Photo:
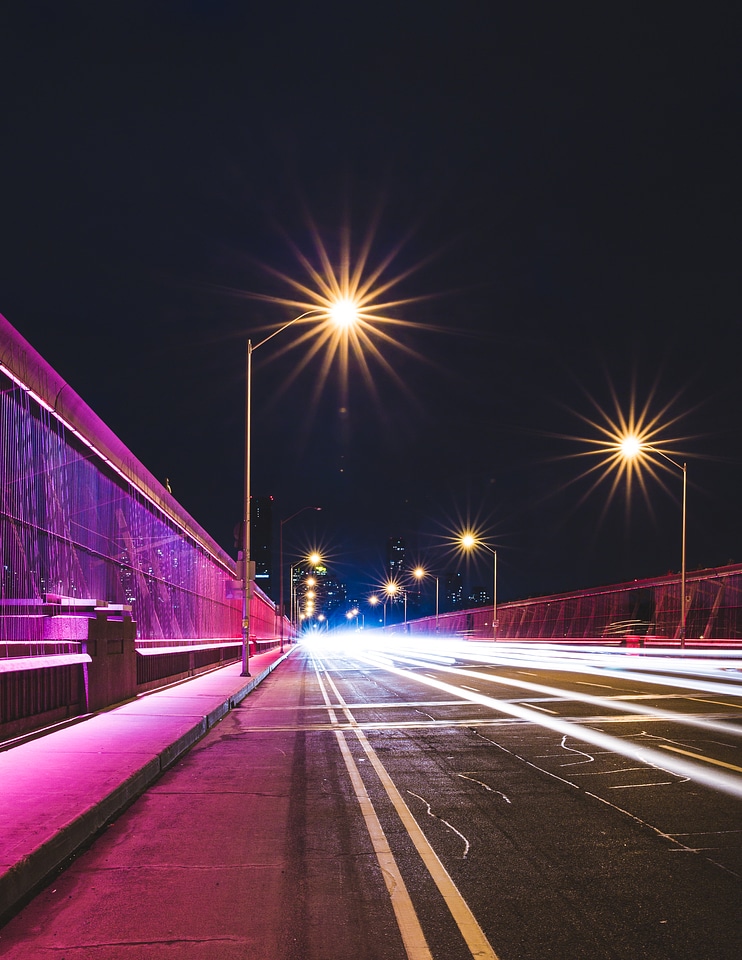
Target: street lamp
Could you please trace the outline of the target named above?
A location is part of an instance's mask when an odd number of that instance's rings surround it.
[[[394,581],[389,581],[384,584],[384,590],[386,597],[383,606],[383,624],[385,628],[386,626],[387,600],[393,600],[399,590],[399,585]]]
[[[435,580],[435,613],[436,633],[438,632],[439,626],[439,578],[437,575],[433,575]],[[413,572],[413,576],[419,581],[423,579],[429,575],[423,567],[417,567]]]
[[[280,652],[283,653],[284,645],[284,573],[283,550],[283,526],[291,520],[307,510],[321,511],[322,506],[305,506],[288,517],[280,521],[279,528],[279,574],[280,580],[279,597],[280,619],[281,624],[280,631]]]
[[[322,559],[318,553],[315,552],[302,560],[290,566],[290,592],[291,620],[294,623],[305,618],[306,611],[303,612],[299,610],[299,599],[295,582],[294,570],[302,564],[308,563],[315,567],[321,563]],[[313,601],[316,595],[313,589],[305,589],[304,596],[305,600]],[[308,576],[305,581],[305,587],[312,588],[316,587],[316,580],[313,576]]]
[[[497,639],[497,551],[472,533],[467,531],[460,535],[458,542],[460,547],[466,551],[470,551],[474,549],[481,548],[488,550],[493,556],[494,561],[493,568],[494,573],[493,586],[493,615],[492,613],[493,640]]]
[[[687,462],[680,463],[653,445],[643,442],[637,435],[629,434],[622,439],[619,445],[621,455],[626,461],[630,461],[642,458],[646,451],[658,455],[677,469],[681,471],[683,480],[682,491],[681,560],[681,607],[679,632],[681,649],[685,648],[687,613],[686,588],[686,526],[687,504]]]
[[[253,352],[299,321],[309,316],[325,319],[339,328],[348,328],[358,321],[358,305],[354,299],[346,297],[338,297],[323,310],[318,307],[303,313],[284,324],[268,336],[253,346],[252,339],[247,339],[246,363],[245,440],[244,497],[243,566],[242,669],[242,676],[249,676],[249,631],[252,567],[250,555],[251,487],[251,415],[252,393],[252,356]]]

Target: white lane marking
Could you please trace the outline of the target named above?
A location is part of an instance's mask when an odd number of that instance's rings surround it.
[[[461,686],[464,688],[469,690],[473,692],[479,693],[480,691],[476,688],[462,684]]]
[[[413,792],[408,790],[408,794],[416,798],[426,805],[428,815],[432,818],[437,820],[442,823],[458,836],[464,841],[464,852],[461,859],[466,859],[470,848],[470,844],[467,838],[448,821],[437,815],[432,812],[431,804],[421,796]]]
[[[535,704],[528,701],[523,701],[532,709],[538,710],[554,715],[558,715],[558,712]]]
[[[500,960],[485,935],[470,908],[435,852],[378,756],[359,727],[354,726],[355,733],[374,768],[386,792],[426,867],[448,907],[473,957],[477,960]],[[327,674],[327,680],[339,703],[343,699],[331,677]],[[352,723],[356,723],[349,711],[344,708],[345,717]]]
[[[433,960],[429,947],[402,876],[374,808],[363,783],[360,773],[348,746],[345,733],[341,730],[335,730],[335,734],[379,864],[390,898],[407,956],[411,960]],[[316,676],[331,719],[334,723],[338,719],[315,661]]]
[[[404,881],[373,806],[364,786],[359,772],[348,746],[343,732],[338,730],[335,734],[376,854],[392,904],[407,955],[410,960],[432,960],[432,956]]]

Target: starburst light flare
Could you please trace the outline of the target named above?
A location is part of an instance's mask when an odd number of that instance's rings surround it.
[[[314,382],[311,406],[315,407],[334,367],[338,368],[342,407],[347,399],[350,365],[355,364],[368,391],[378,400],[378,378],[371,367],[375,363],[413,403],[416,399],[381,348],[393,348],[420,361],[430,363],[427,358],[395,335],[397,331],[414,329],[441,332],[438,326],[404,320],[397,314],[400,308],[436,295],[390,298],[389,293],[423,266],[425,260],[393,273],[389,272],[403,245],[402,241],[383,255],[379,262],[372,264],[371,255],[376,225],[372,223],[356,250],[352,248],[350,230],[347,226],[341,230],[338,254],[335,263],[315,224],[309,220],[314,257],[307,256],[290,238],[286,239],[305,275],[304,279],[298,279],[267,264],[262,264],[263,269],[284,284],[293,294],[285,297],[247,292],[240,293],[243,297],[287,308],[297,315],[289,323],[297,325],[297,334],[284,342],[267,359],[268,363],[292,351],[299,357],[296,365],[279,386],[275,396],[281,396],[317,356],[321,358],[319,373]],[[282,323],[260,328],[270,336]]]
[[[605,410],[593,398],[589,398],[596,412],[594,417],[576,414],[593,432],[593,436],[564,437],[580,443],[585,448],[571,456],[597,458],[597,462],[581,473],[574,481],[593,476],[593,482],[580,501],[581,503],[605,481],[612,478],[605,506],[606,510],[619,489],[625,485],[627,511],[635,483],[639,486],[646,504],[651,509],[651,500],[647,483],[654,479],[667,493],[672,492],[665,479],[677,466],[672,459],[683,457],[677,445],[690,437],[673,437],[668,435],[686,413],[670,413],[677,400],[677,395],[653,413],[654,387],[641,408],[637,407],[636,392],[633,388],[627,411],[622,407],[616,392],[611,384],[613,412]]]

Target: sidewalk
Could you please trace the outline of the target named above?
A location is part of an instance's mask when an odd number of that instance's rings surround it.
[[[93,839],[106,822],[115,817],[257,685],[295,648],[286,646],[283,654],[276,650],[250,658],[250,678],[243,677],[238,663],[146,695],[88,719],[0,753],[0,924],[4,923],[33,891],[49,879],[65,860]]]

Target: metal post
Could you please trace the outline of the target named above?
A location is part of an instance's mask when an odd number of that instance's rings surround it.
[[[439,578],[437,575],[435,579],[436,584],[435,603],[435,615],[436,633],[440,632],[439,631]]]
[[[249,631],[251,591],[250,586],[251,581],[250,546],[250,525],[251,519],[250,498],[251,494],[250,481],[251,459],[251,402],[252,380],[252,341],[248,338],[246,356],[246,396],[245,419],[244,516],[243,545],[243,611],[242,634],[242,676],[249,677]]]
[[[283,525],[284,521],[280,521],[279,528],[279,577],[280,581],[279,590],[279,605],[280,627],[280,652],[283,653],[284,649],[284,579],[283,556]]]
[[[684,649],[686,638],[686,621],[687,617],[686,600],[686,514],[687,492],[687,463],[682,464],[683,481],[682,512],[681,564],[681,616],[680,637],[681,649]]]
[[[494,565],[493,601],[493,640],[497,640],[497,551],[493,549]]]

